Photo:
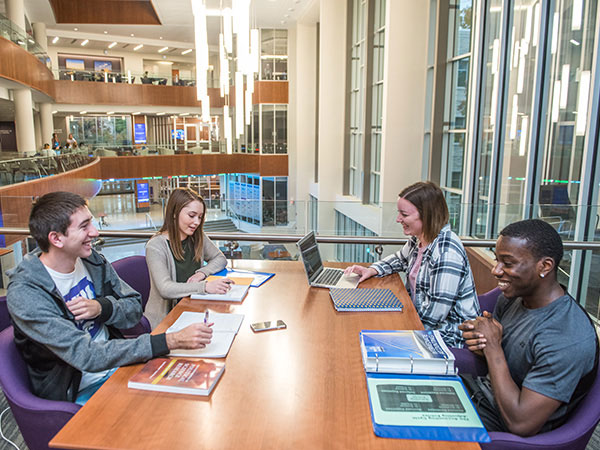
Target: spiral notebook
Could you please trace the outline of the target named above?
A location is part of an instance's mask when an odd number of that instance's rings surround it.
[[[361,288],[357,289],[351,288],[332,288],[330,291],[330,296],[337,311],[403,311],[403,306],[401,302],[391,290],[387,289],[377,289]]]

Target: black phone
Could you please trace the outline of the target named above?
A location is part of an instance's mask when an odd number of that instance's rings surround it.
[[[283,320],[277,320],[275,321],[269,321],[253,323],[250,326],[254,332],[266,331],[270,330],[283,329],[287,328],[287,326]]]

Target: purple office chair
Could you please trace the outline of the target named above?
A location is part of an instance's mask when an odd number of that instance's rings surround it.
[[[4,330],[6,328],[11,325],[10,317],[8,311],[7,305],[6,296],[0,296],[0,331]]]
[[[491,443],[484,443],[480,444],[483,450],[531,450],[535,449],[550,450],[584,450],[593,432],[600,421],[600,376],[597,375],[591,388],[587,395],[581,402],[563,425],[549,432],[543,433],[530,437],[520,437],[511,433],[497,432],[490,432]],[[474,354],[467,349],[452,348],[451,350],[456,359],[455,363],[460,372],[481,376],[487,374],[487,366],[484,359]],[[487,293],[479,296],[481,310],[493,311],[500,292],[499,288],[495,288]]]
[[[69,402],[53,401],[40,398],[31,393],[31,387],[26,365],[14,342],[13,327],[11,325],[0,333],[0,384],[24,439],[30,450],[49,449],[48,443],[81,407],[77,404]]]
[[[142,298],[142,306],[144,310],[148,300],[150,289],[150,277],[146,262],[145,256],[136,255],[124,258],[114,262],[113,267],[121,279],[134,289],[140,293]],[[146,317],[142,316],[140,322],[135,326],[129,329],[120,330],[126,338],[134,338],[142,334],[151,332],[151,325]]]

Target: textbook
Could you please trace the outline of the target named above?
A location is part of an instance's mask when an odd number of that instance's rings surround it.
[[[159,358],[148,361],[144,366],[128,383],[128,388],[195,395],[209,395],[221,376],[225,368],[225,363],[212,362],[201,360],[193,360],[173,358]]]
[[[244,317],[244,314],[217,313],[209,310],[208,323],[212,323],[213,334],[211,342],[204,348],[191,350],[181,349],[177,349],[170,352],[168,356],[198,357],[201,358],[225,358],[240,327]],[[204,313],[184,311],[175,322],[172,326],[167,329],[166,333],[176,332],[192,324],[204,321]]]
[[[364,367],[366,372],[377,372],[436,375],[456,375],[454,364],[455,358],[446,345],[438,330],[363,330],[360,333],[360,343]]]
[[[350,288],[331,288],[329,292],[335,308],[338,311],[403,311],[403,306],[401,302],[390,289]]]
[[[204,294],[193,294],[189,297],[194,300],[226,301],[231,302],[240,302],[244,299],[247,294],[251,284],[242,285],[244,284],[230,284],[231,288],[227,293],[223,294],[212,294],[208,293]]]
[[[397,374],[367,373],[366,377],[368,394],[374,431],[377,436],[388,438],[481,442],[490,442],[491,440],[478,415],[459,377],[455,376],[432,376]]]
[[[252,287],[260,287],[264,283],[275,275],[275,273],[259,272],[247,270],[239,269],[232,269],[226,268],[212,275],[215,276],[219,276],[231,278],[242,277],[240,278],[252,277],[253,279],[250,285]]]

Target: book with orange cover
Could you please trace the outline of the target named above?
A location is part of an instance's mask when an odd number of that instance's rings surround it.
[[[130,379],[128,383],[128,388],[197,395],[209,395],[221,376],[225,368],[225,364],[206,360],[193,360],[178,358],[157,358],[147,362],[140,372]]]

